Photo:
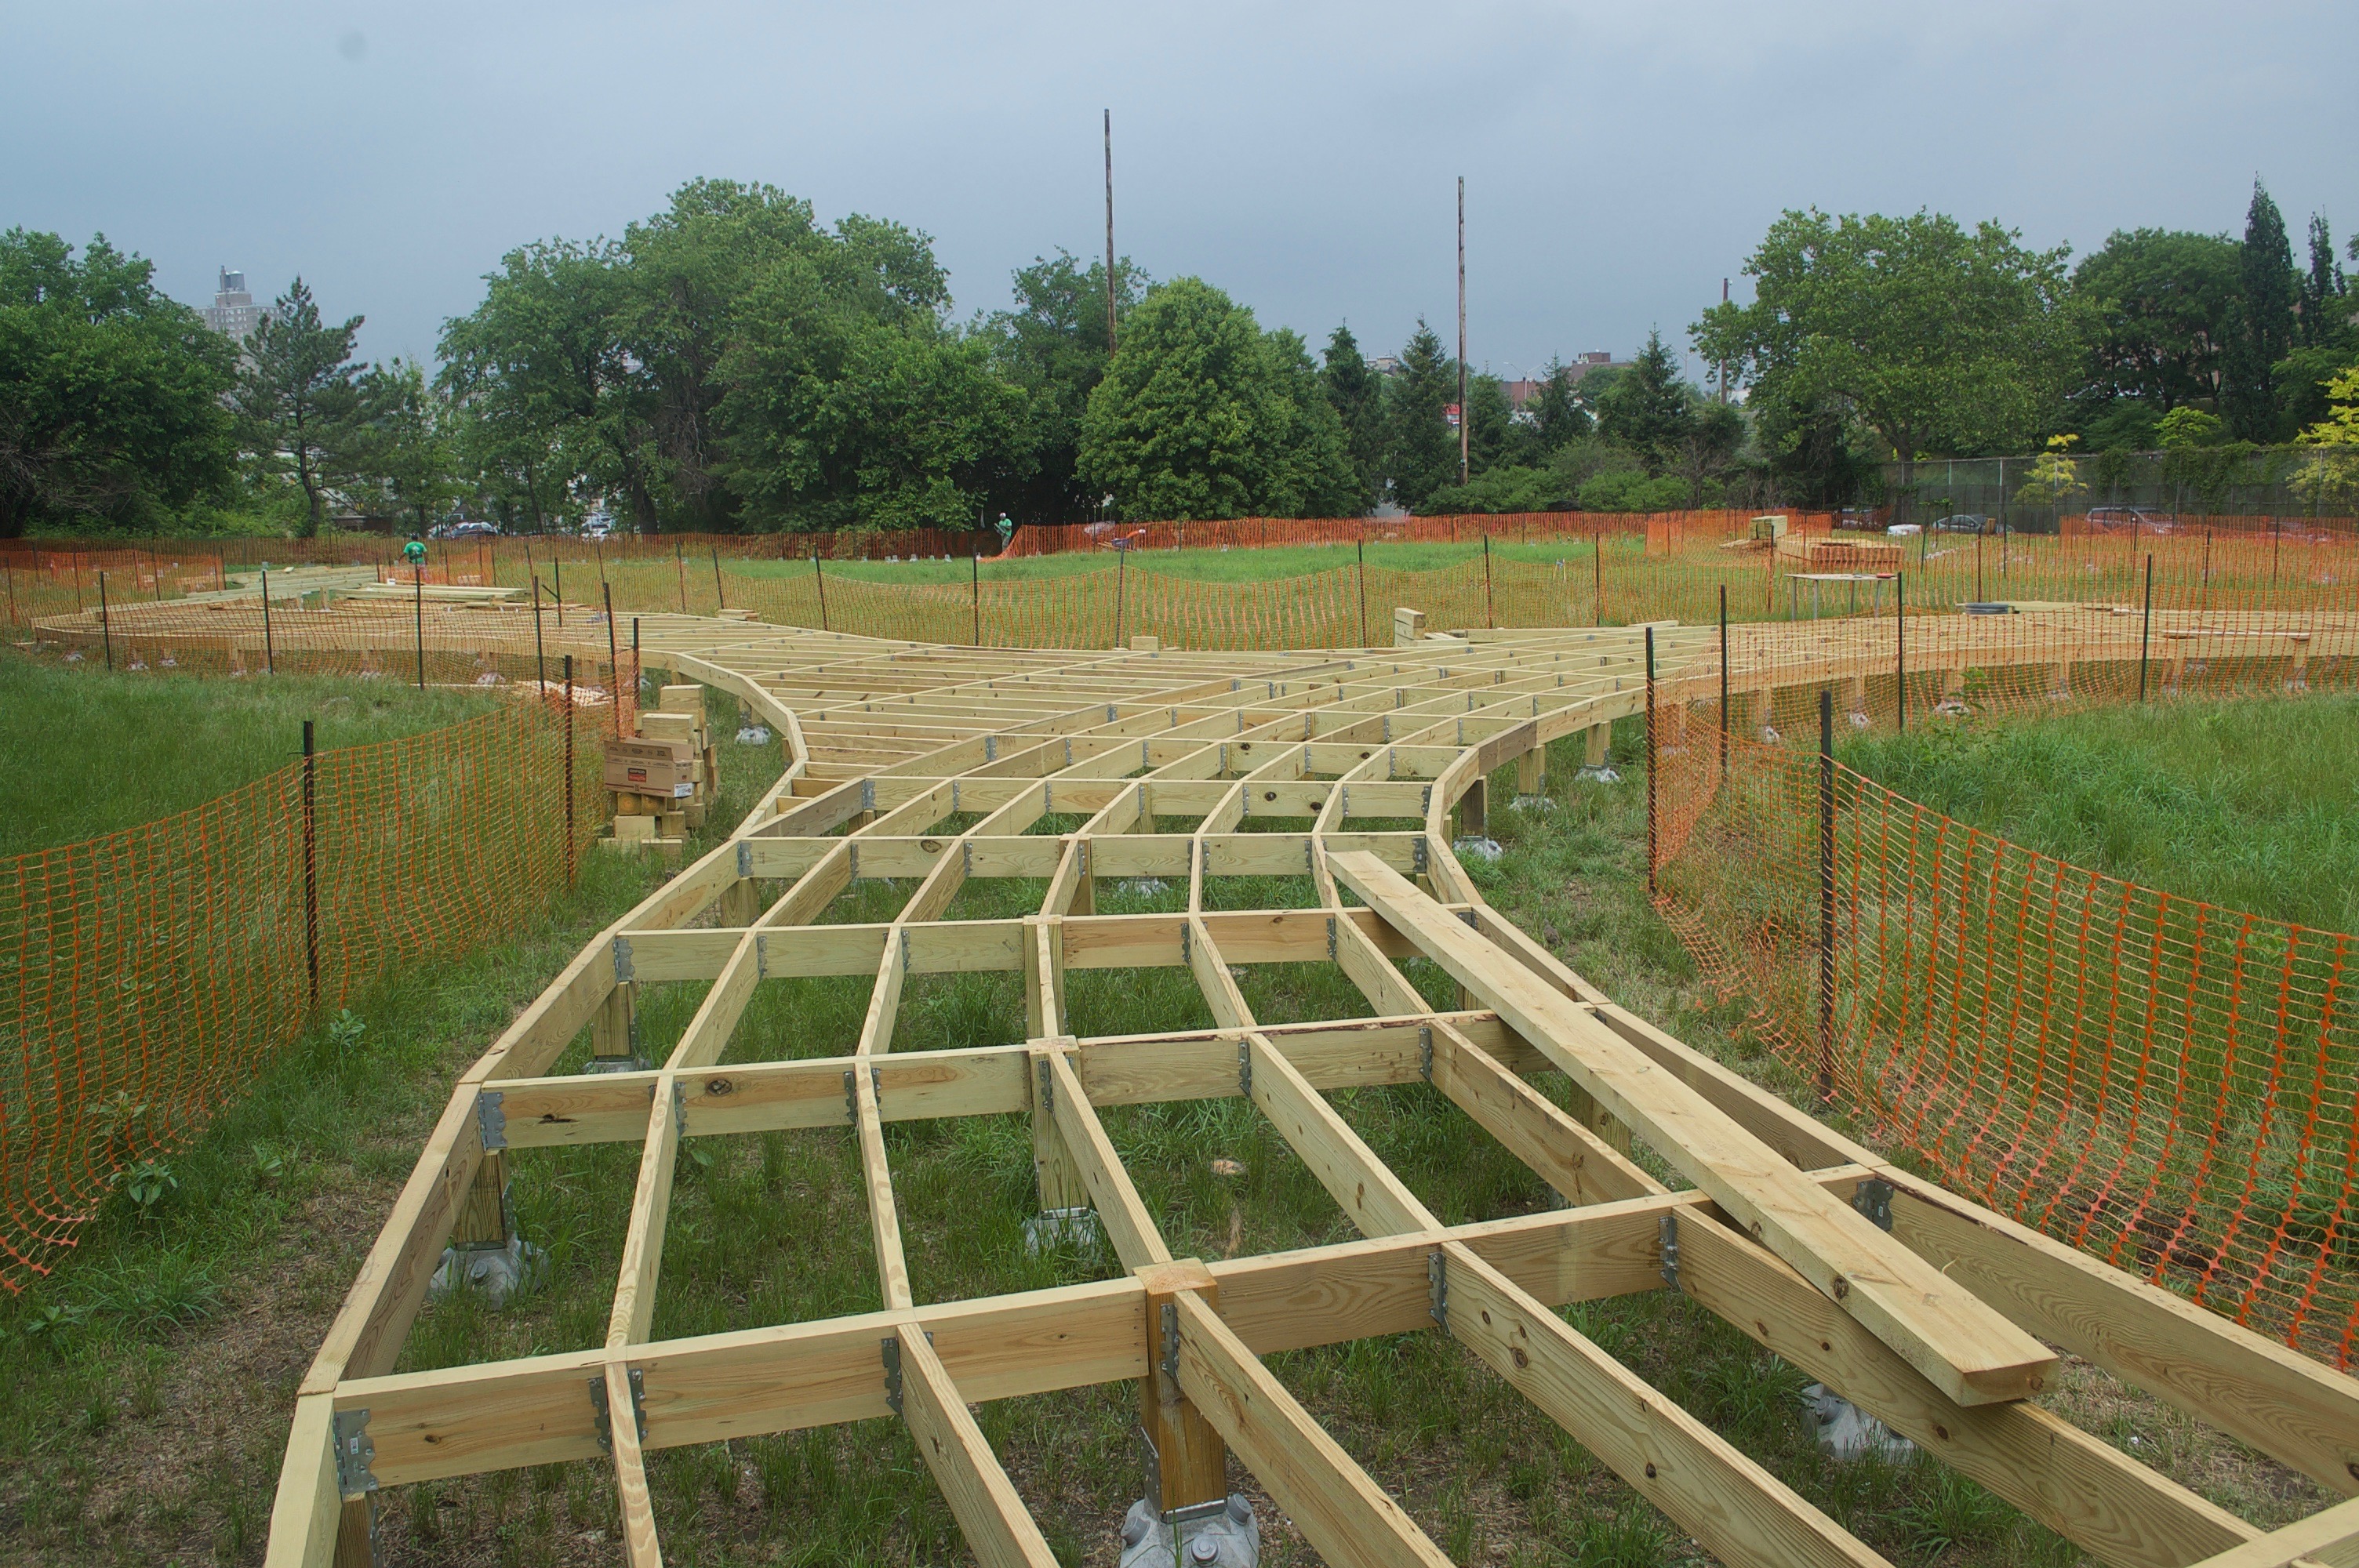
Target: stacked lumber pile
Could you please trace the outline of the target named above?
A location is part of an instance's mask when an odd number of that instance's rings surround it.
[[[701,827],[718,790],[718,757],[705,711],[703,687],[690,684],[661,687],[660,706],[639,713],[636,737],[611,740],[605,744],[604,778],[614,815],[613,848],[628,851],[654,849],[674,864],[680,860],[689,830]]]

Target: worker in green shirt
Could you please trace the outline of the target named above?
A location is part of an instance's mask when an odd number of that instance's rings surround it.
[[[427,546],[417,535],[413,534],[404,546],[402,553],[405,563],[415,568],[421,568],[426,564],[428,556]]]

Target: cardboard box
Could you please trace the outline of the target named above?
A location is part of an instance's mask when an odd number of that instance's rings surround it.
[[[608,790],[683,799],[694,792],[694,749],[686,741],[627,738],[611,739],[604,743],[603,782]]]

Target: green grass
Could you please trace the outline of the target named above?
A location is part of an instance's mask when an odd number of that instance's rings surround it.
[[[2040,719],[1996,719],[1859,738],[1843,747],[1843,761],[1903,795],[2043,853],[2160,890],[2228,908],[2329,930],[2359,931],[2359,697],[2338,693],[2277,700],[2179,701],[2079,710]]]
[[[292,676],[231,680],[148,672],[109,673],[87,660],[74,663],[0,653],[0,713],[6,714],[11,764],[0,773],[0,858],[85,840],[197,806],[299,758],[303,719],[316,720],[316,745],[324,751],[384,741],[458,722],[498,699],[462,690],[414,688],[394,681]]]

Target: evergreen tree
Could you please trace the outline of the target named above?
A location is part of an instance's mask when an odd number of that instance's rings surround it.
[[[1591,435],[1593,422],[1576,396],[1573,381],[1568,369],[1553,358],[1547,368],[1531,406],[1535,418],[1535,442],[1542,455],[1553,454],[1570,441]]]
[[[1694,424],[1691,393],[1680,378],[1679,366],[1656,330],[1631,367],[1601,399],[1599,424],[1603,436],[1639,456],[1650,477],[1658,477],[1676,463]]]
[[[1470,377],[1465,416],[1468,420],[1469,476],[1519,460],[1511,406],[1503,383],[1497,376],[1480,374]]]
[[[360,414],[355,379],[361,369],[352,360],[356,331],[365,319],[358,315],[336,326],[325,323],[309,287],[299,276],[248,341],[248,355],[233,398],[247,429],[249,449],[263,471],[291,471],[306,500],[305,535],[316,535],[324,515],[324,491],[342,476]]]
[[[2260,181],[2256,178],[2239,259],[2239,304],[2228,360],[2222,409],[2234,438],[2267,442],[2280,435],[2275,368],[2293,346],[2297,284],[2282,215]]]
[[[1322,387],[1344,430],[1346,448],[1359,487],[1360,507],[1364,510],[1374,503],[1382,490],[1385,443],[1383,380],[1368,364],[1347,325],[1338,325],[1326,346],[1321,375]]]
[[[1391,481],[1394,502],[1416,511],[1434,490],[1457,481],[1458,458],[1456,437],[1447,422],[1446,407],[1455,401],[1457,365],[1422,317],[1415,333],[1401,353],[1401,369],[1387,388],[1386,402],[1385,476]]]
[[[2348,332],[2347,308],[2344,303],[2346,281],[2334,256],[2328,222],[2323,214],[2313,214],[2309,228],[2310,269],[2302,283],[2299,297],[2299,339],[2304,347],[2317,347],[2335,341]]]

